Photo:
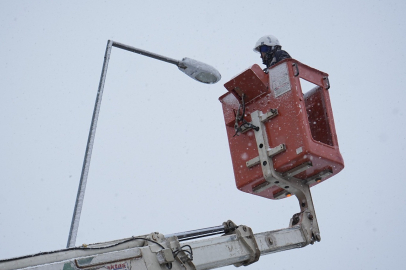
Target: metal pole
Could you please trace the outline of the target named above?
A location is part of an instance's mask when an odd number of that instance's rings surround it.
[[[86,148],[78,191],[73,215],[67,244],[67,248],[75,246],[76,239],[80,218],[84,197],[90,163],[92,151],[100,108],[107,70],[112,47],[116,47],[125,50],[159,60],[176,65],[182,68],[181,61],[143,50],[130,46],[110,40],[109,40],[107,44],[101,76],[96,99]]]
[[[91,123],[84,159],[82,169],[80,181],[74,210],[67,244],[67,248],[74,247],[75,245],[80,218],[83,202],[89,169],[91,157],[95,136],[97,124],[102,98],[106,75],[110,56],[113,43],[110,39],[107,44],[105,53],[103,66],[100,80],[96,99]]]
[[[159,60],[169,63],[179,66],[180,61],[164,56],[150,52],[143,50],[130,46],[120,43],[113,41],[113,42],[112,46],[125,50],[135,53],[143,55],[149,57]]]

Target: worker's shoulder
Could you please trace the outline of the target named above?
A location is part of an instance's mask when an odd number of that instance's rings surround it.
[[[275,52],[275,56],[278,60],[279,61],[283,59],[290,58],[291,58],[291,57],[288,52],[287,52],[283,50],[279,50]]]

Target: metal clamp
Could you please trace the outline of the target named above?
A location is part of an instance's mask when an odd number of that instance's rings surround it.
[[[243,225],[240,225],[233,233],[237,235],[238,240],[242,243],[249,252],[250,256],[248,260],[233,265],[237,267],[249,265],[258,261],[261,253],[251,228],[247,226]]]

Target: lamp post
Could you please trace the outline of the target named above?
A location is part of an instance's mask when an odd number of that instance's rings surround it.
[[[106,47],[103,66],[97,94],[87,143],[80,179],[76,200],[67,243],[67,248],[74,247],[76,239],[80,218],[84,197],[90,163],[99,113],[101,104],[107,70],[112,47],[115,47],[135,53],[176,65],[181,71],[190,77],[200,82],[208,84],[213,84],[217,82],[221,79],[220,73],[214,68],[204,63],[188,58],[184,58],[181,60],[177,60],[150,52],[129,46],[124,44],[109,40]]]

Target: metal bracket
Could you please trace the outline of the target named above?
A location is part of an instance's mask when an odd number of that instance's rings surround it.
[[[314,184],[315,182],[319,182],[324,178],[328,177],[329,176],[333,173],[331,169],[327,169],[329,170],[325,170],[315,175],[310,177],[305,180],[308,185]]]
[[[252,187],[252,191],[255,193],[259,193],[271,187],[272,185],[272,184],[266,181],[254,187]]]
[[[249,259],[243,262],[240,262],[236,264],[233,265],[237,267],[249,265],[258,261],[261,254],[260,250],[257,243],[254,235],[251,228],[247,226],[244,225],[240,225],[232,234],[236,235],[238,239],[248,251],[249,253]]]
[[[238,227],[233,221],[229,220],[225,222],[223,222],[224,230],[225,234],[229,234],[235,231]]]
[[[279,146],[272,148],[268,149],[267,151],[267,155],[270,157],[272,157],[286,150],[286,148],[285,144],[280,144]],[[250,168],[259,164],[260,163],[260,159],[259,156],[258,156],[246,162],[246,166],[249,168]],[[261,145],[258,146],[261,147]],[[263,148],[263,145],[262,146]]]
[[[272,157],[286,150],[286,148],[285,144],[280,144],[279,146],[272,148],[267,147],[267,153],[268,157]],[[276,109],[270,109],[269,111],[264,114],[262,112],[259,116],[260,122],[264,122],[278,115],[278,110]],[[260,162],[260,157],[258,156],[246,162],[246,167],[250,168],[259,164]],[[258,143],[258,147],[260,148],[264,148],[264,144],[262,143]],[[254,125],[254,126],[258,127],[255,131],[259,131],[259,127],[258,126]],[[261,191],[256,191],[259,192]]]
[[[278,115],[278,110],[276,109],[269,109],[271,110],[265,113],[260,115],[260,118],[261,122],[264,122]]]
[[[312,167],[312,162],[308,161],[310,162],[306,162],[284,173],[283,174],[282,176],[286,178],[288,178],[296,175],[306,170],[311,167]]]
[[[299,224],[301,226],[302,232],[304,232],[306,236],[309,235],[311,236],[311,239],[309,243],[313,245],[315,241],[321,242],[321,237],[319,232],[315,232],[315,231],[311,229],[315,222],[317,225],[317,221],[311,211],[307,210],[306,211],[295,214],[293,216],[290,221],[289,227],[291,227],[295,226]]]
[[[164,235],[157,232],[153,232],[146,236],[146,238],[156,242],[161,242],[165,240],[165,236]],[[158,250],[162,249],[154,243],[149,241],[145,241],[144,244],[144,246],[151,246],[149,247],[159,248],[156,250]]]
[[[157,259],[160,265],[161,264],[167,264],[173,262],[174,262],[175,258],[174,258],[172,250],[168,248],[160,250],[156,253]]]
[[[236,132],[244,133],[252,129],[253,129],[256,131],[258,131],[258,127],[252,124],[254,123],[250,122],[247,122],[243,123],[240,127],[238,124],[239,116],[239,109],[236,116],[234,128],[236,129]],[[266,113],[261,115],[261,121],[265,122],[266,121],[278,115],[278,110],[276,109],[270,109],[270,111]]]
[[[257,143],[259,156],[259,162],[257,161],[261,166],[264,178],[266,182],[254,188],[252,192],[259,192],[273,186],[277,186],[284,190],[279,193],[281,194],[276,194],[275,198],[281,198],[289,194],[294,194],[298,199],[301,210],[299,214],[300,217],[298,222],[292,222],[290,224],[299,225],[306,239],[306,244],[312,244],[316,241],[320,241],[320,234],[315,212],[310,191],[309,182],[306,183],[301,179],[296,178],[293,176],[303,171],[312,164],[308,163],[305,163],[284,174],[276,172],[273,166],[273,160],[268,154],[269,145],[268,142],[268,136],[263,121],[269,119],[261,111],[255,111],[251,114],[252,124],[260,128],[255,133],[255,138]],[[302,217],[306,214],[306,218]]]
[[[255,262],[258,261],[261,254],[261,252],[259,248],[254,235],[251,228],[247,226],[243,225],[237,226],[233,221],[229,220],[223,223],[226,231],[225,235],[236,235],[239,242],[241,242],[246,249],[248,250],[249,254],[249,259],[245,260],[245,261],[234,264],[237,267],[242,266],[246,266]]]

